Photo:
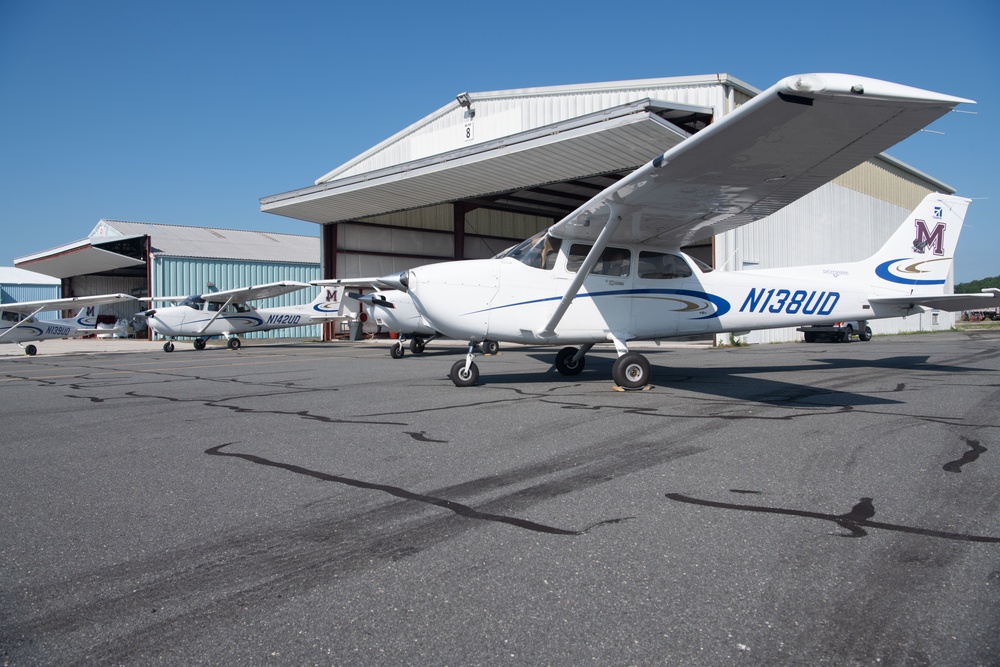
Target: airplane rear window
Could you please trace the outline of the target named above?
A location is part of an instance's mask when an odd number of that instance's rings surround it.
[[[682,257],[673,254],[648,251],[641,251],[639,258],[639,277],[645,279],[674,279],[690,277],[693,273]]]
[[[624,248],[606,247],[591,271],[591,274],[615,276],[621,277],[628,276],[631,271],[631,254],[629,250]],[[593,246],[586,244],[573,244],[570,248],[567,264],[567,269],[572,272],[578,271]]]

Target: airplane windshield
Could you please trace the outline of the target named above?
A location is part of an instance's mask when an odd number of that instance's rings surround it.
[[[549,236],[545,230],[528,239],[511,249],[505,256],[516,260],[531,267],[550,270],[554,267],[556,258],[561,244],[561,239]]]
[[[187,306],[196,310],[201,310],[204,303],[204,300],[200,296],[196,295],[194,296],[190,296],[186,298],[181,302],[180,306]]]

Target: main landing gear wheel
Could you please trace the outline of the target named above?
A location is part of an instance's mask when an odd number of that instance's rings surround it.
[[[448,376],[456,386],[461,387],[473,386],[477,383],[479,376],[479,370],[477,366],[474,362],[470,363],[468,369],[466,369],[466,360],[458,360],[452,367]]]
[[[199,338],[194,340],[193,345],[196,350],[204,350],[207,345],[207,340]]]
[[[617,359],[614,363],[612,370],[612,378],[617,385],[626,389],[639,389],[648,384],[651,378],[650,364],[644,356],[635,352],[628,352]]]
[[[163,348],[164,351],[169,353],[174,351],[174,344],[170,341],[168,341],[164,343]]]
[[[24,347],[24,351],[27,356],[33,356],[37,354],[37,350],[36,346],[30,344]]]
[[[566,347],[558,352],[555,359],[555,368],[561,374],[567,376],[574,376],[579,374],[584,370],[586,357],[581,357],[578,361],[573,361],[573,357],[578,353],[578,349],[574,347]]]
[[[866,326],[863,331],[858,334],[859,340],[863,342],[867,342],[871,340],[873,335],[870,327]]]
[[[490,340],[485,340],[482,344],[482,348],[485,354],[491,356],[498,354],[499,350],[499,342]]]
[[[415,354],[422,354],[425,349],[426,343],[424,340],[417,338],[413,338],[410,342],[410,350]]]
[[[390,354],[393,359],[399,359],[403,357],[405,353],[402,343],[395,343],[390,348]]]
[[[227,344],[229,349],[234,350],[239,350],[241,346],[241,342],[239,338],[230,338]]]

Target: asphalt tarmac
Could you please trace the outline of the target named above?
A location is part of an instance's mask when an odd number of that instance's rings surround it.
[[[610,378],[613,350],[592,351],[583,374],[566,379],[551,369],[555,349],[505,347],[499,356],[479,360],[480,385],[457,389],[446,377],[461,348],[429,344],[426,354],[390,359],[387,342],[247,344],[239,351],[181,345],[171,354],[142,341],[43,342],[36,357],[0,357],[0,665],[999,665],[1000,661],[1000,331],[877,337],[870,343],[782,344],[720,349],[691,345],[646,348],[655,375],[649,391],[614,392]]]

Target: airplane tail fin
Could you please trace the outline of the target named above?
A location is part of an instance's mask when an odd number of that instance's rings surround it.
[[[309,304],[314,312],[320,314],[325,314],[331,316],[343,316],[343,308],[344,286],[321,286],[314,300]]]
[[[926,295],[942,294],[953,263],[954,254],[970,199],[936,193],[929,195],[911,212],[893,235],[878,252],[866,261],[874,286],[881,292],[897,294]]]
[[[102,309],[100,305],[92,305],[82,307],[75,317],[71,318],[77,327],[85,329],[96,329],[98,322],[98,318]]]

